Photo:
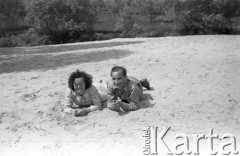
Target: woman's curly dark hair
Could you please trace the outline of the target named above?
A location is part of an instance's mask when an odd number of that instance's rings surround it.
[[[92,83],[92,77],[91,75],[86,73],[87,72],[77,70],[76,71],[71,73],[68,80],[68,86],[71,90],[75,91],[73,84],[73,83],[75,79],[75,78],[79,78],[83,77],[86,85],[85,89],[89,89],[87,88],[91,87]]]

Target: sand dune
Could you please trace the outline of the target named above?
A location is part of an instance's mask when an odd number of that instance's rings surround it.
[[[94,42],[94,44],[108,44],[85,49],[67,48],[61,51],[54,49],[54,55],[67,55],[58,61],[66,61],[72,54],[105,52],[107,60],[101,59],[93,62],[92,58],[86,61],[74,61],[74,64],[62,64],[53,67],[38,68],[37,64],[27,70],[29,64],[22,65],[21,70],[17,68],[18,63],[8,67],[12,70],[0,73],[0,86],[1,90],[0,99],[0,148],[1,156],[10,155],[105,155],[143,155],[144,140],[143,135],[143,129],[148,126],[158,127],[159,131],[164,127],[172,127],[166,137],[166,142],[172,146],[175,142],[175,134],[183,133],[192,136],[192,134],[209,134],[210,128],[221,137],[225,133],[233,134],[236,138],[238,151],[240,148],[240,41],[240,36],[233,36],[217,35],[215,36],[197,36],[150,38],[118,39]],[[69,73],[77,69],[84,70],[93,75],[94,81],[105,80],[109,79],[110,68],[115,65],[122,65],[126,67],[129,74],[138,78],[148,78],[153,89],[144,91],[144,99],[141,103],[141,109],[124,114],[119,114],[106,109],[92,113],[84,117],[75,117],[67,116],[61,112],[61,104],[64,99]],[[204,140],[200,148],[200,155],[206,155]],[[92,42],[69,44],[69,47],[85,45],[92,44]],[[35,53],[25,53],[22,60],[31,56]],[[8,56],[5,52],[1,57],[2,62]],[[167,155],[161,147],[158,154]],[[218,148],[219,142],[215,140],[214,145]],[[18,56],[10,61],[11,63],[17,60]],[[129,53],[120,56],[123,51]],[[52,60],[44,62],[49,65]],[[130,44],[116,44],[123,43],[133,42]],[[62,47],[60,45],[51,47]],[[44,47],[47,54],[47,47]],[[33,50],[29,47],[29,51]]]

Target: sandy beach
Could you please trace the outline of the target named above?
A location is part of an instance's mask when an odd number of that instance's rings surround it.
[[[150,126],[158,127],[159,134],[163,127],[171,127],[164,140],[172,150],[176,142],[175,134],[185,134],[189,137],[191,150],[193,145],[193,134],[209,134],[212,127],[214,134],[218,134],[220,139],[226,133],[232,134],[236,139],[236,147],[240,152],[240,46],[240,35],[207,35],[205,36],[196,36],[149,38],[115,39],[106,41],[100,41],[48,46],[16,48],[0,48],[0,64],[1,68],[0,81],[1,92],[0,97],[0,156],[14,155],[35,156],[42,155],[46,156],[51,155],[62,156],[79,155],[84,156],[88,155],[121,156],[143,155],[145,140],[143,130]],[[129,75],[139,78],[148,78],[152,88],[151,90],[144,90],[144,99],[139,110],[121,114],[105,109],[91,113],[83,117],[76,117],[65,115],[61,109],[61,104],[64,100],[67,87],[67,82],[69,74],[77,69],[83,70],[93,75],[95,83],[100,80],[107,81],[110,77],[110,70],[115,65],[121,65],[126,67]],[[206,149],[208,145],[206,139],[200,142],[200,155],[211,155]],[[159,144],[158,149],[158,155],[168,155],[164,146]],[[218,138],[214,142],[214,147],[216,151],[221,142]],[[229,145],[225,150],[231,150]],[[179,147],[180,152],[184,147]],[[222,155],[219,150],[217,155]]]

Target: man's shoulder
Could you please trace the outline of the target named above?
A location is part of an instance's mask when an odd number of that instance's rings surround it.
[[[139,82],[140,81],[136,78],[132,76],[128,76],[128,80],[130,80],[135,83]]]
[[[127,87],[129,91],[130,90],[131,91],[135,89],[139,89],[138,84],[134,81],[128,79]]]
[[[137,87],[137,82],[132,80],[128,79],[128,86]]]

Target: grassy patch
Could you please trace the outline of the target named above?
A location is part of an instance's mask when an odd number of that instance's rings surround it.
[[[64,54],[56,55],[27,55],[20,57],[10,57],[6,59],[1,59],[0,62],[0,73],[20,72],[32,70],[42,70],[55,69],[61,67],[67,66],[68,65],[85,63],[90,62],[97,62],[106,60],[111,59],[118,59],[129,55],[132,52],[121,50],[106,50],[102,51],[83,53]]]

